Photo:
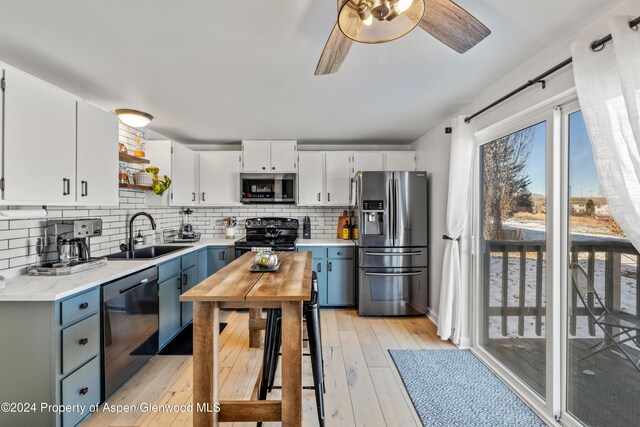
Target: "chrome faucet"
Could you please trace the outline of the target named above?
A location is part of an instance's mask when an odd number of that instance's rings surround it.
[[[134,237],[133,224],[135,219],[140,216],[146,216],[150,220],[152,229],[156,231],[156,224],[152,216],[145,212],[139,212],[133,215],[132,215],[129,221],[129,239],[128,250],[133,252],[134,248]]]

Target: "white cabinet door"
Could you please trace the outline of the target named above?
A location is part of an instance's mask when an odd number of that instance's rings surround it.
[[[172,193],[171,204],[175,206],[191,206],[196,204],[196,176],[195,172],[196,160],[195,152],[188,148],[178,143],[172,143],[173,150],[172,157],[172,170],[173,176],[171,177],[173,181],[171,188],[173,188]]]
[[[316,206],[324,204],[324,190],[323,186],[324,178],[324,164],[323,159],[325,155],[321,152],[310,152],[303,151],[298,153],[298,205],[305,206]]]
[[[119,202],[117,177],[118,171],[118,121],[115,115],[106,112],[86,102],[80,101],[77,105],[77,165],[76,188],[77,202],[82,205],[87,204],[94,205],[117,206]]]
[[[241,151],[204,151],[199,153],[199,205],[218,206],[240,205],[240,185],[241,155]]]
[[[56,202],[67,204],[75,204],[76,194],[75,180],[76,170],[76,99],[71,95],[19,71],[9,69],[5,70],[6,86],[4,94],[4,173],[5,184],[4,201],[28,204],[50,204]]]
[[[150,165],[159,168],[159,177],[166,175],[173,180],[171,146],[172,145],[170,140],[147,140],[145,144],[145,157],[150,161]],[[169,188],[161,197],[150,191],[145,191],[146,201],[147,206],[170,206],[170,197],[174,183]]]
[[[270,141],[264,140],[243,140],[242,143],[243,167],[243,172],[270,172]]]
[[[394,152],[385,152],[385,171],[415,171],[415,151],[398,151]]]
[[[293,140],[280,140],[276,141],[271,141],[271,171],[277,173],[295,173],[297,169],[296,166],[296,153],[297,141]]]
[[[355,175],[359,171],[383,171],[383,152],[378,152],[372,151],[370,152],[354,152],[353,156],[352,175]]]
[[[335,151],[335,152],[325,152],[325,179],[326,205],[348,206],[350,202],[350,181],[351,177],[350,170],[350,153]]]

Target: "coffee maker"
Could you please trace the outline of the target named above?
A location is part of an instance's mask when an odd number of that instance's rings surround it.
[[[29,275],[54,275],[69,274],[106,264],[106,258],[91,258],[89,238],[102,235],[102,219],[87,218],[85,219],[63,219],[49,220],[45,229],[44,245],[39,253],[41,262],[26,269]]]

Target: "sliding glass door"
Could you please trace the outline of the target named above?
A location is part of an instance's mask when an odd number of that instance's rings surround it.
[[[481,181],[479,211],[480,240],[479,249],[480,277],[482,289],[480,345],[494,358],[503,365],[543,399],[546,394],[546,341],[545,306],[547,226],[546,204],[547,142],[550,125],[547,120],[530,122],[483,144],[480,148],[480,174]]]
[[[636,251],[611,215],[607,201],[602,192],[584,120],[580,111],[567,112],[565,120],[568,134],[569,198],[568,203],[569,237],[566,338],[566,410],[587,426],[631,426],[640,424],[640,369],[637,365],[640,355],[638,332],[627,330],[640,327],[639,306],[640,260]]]

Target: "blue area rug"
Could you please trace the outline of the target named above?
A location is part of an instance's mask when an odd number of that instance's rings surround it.
[[[505,426],[514,427],[545,426],[544,422],[534,413],[492,372],[468,350],[389,350],[416,410],[423,424],[428,427],[453,426]]]

